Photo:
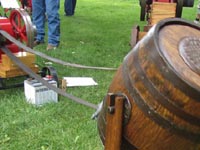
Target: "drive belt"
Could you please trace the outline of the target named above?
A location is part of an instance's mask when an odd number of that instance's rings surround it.
[[[61,89],[54,86],[50,84],[42,78],[37,74],[34,72],[28,67],[20,61],[21,60],[17,58],[9,49],[5,47],[1,47],[0,49],[10,58],[13,62],[25,72],[33,78],[40,82],[48,88],[63,96],[68,98],[76,102],[89,107],[95,109],[97,109],[97,105],[90,103],[82,99],[76,97],[65,92]]]
[[[78,68],[87,69],[105,70],[118,70],[115,68],[99,67],[92,66],[88,66],[77,64],[67,62],[51,57],[41,52],[37,51],[34,50],[29,47],[26,46],[14,38],[6,32],[4,30],[0,30],[0,34],[7,39],[18,46],[18,47],[23,49],[23,50],[39,56],[43,58],[53,62],[59,64],[66,66],[74,67]]]

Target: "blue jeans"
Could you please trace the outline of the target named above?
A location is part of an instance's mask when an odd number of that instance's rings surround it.
[[[48,43],[54,46],[58,46],[59,45],[60,37],[60,24],[59,11],[59,7],[60,1],[58,0],[32,0],[32,16],[33,22],[36,27],[37,31],[36,40],[41,41],[39,42],[44,42],[45,30],[45,26],[46,16],[47,14],[48,32]]]
[[[64,6],[65,14],[68,15],[74,15],[76,4],[76,0],[65,0]]]

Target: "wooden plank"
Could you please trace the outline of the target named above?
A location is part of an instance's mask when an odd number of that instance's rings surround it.
[[[151,18],[150,22],[152,25],[156,24],[160,21],[167,18],[174,18],[174,16],[158,16],[154,18]]]
[[[169,18],[174,18],[176,15],[176,3],[167,3],[155,2],[152,4],[152,8],[149,22],[150,22],[151,25],[153,25],[164,19]]]
[[[151,12],[170,12],[168,11],[172,12],[175,12],[176,10],[176,3],[162,3],[154,2],[151,6]]]
[[[151,14],[151,17],[154,17],[154,15],[169,16],[167,15],[171,16],[175,16],[176,12],[175,14],[175,11],[171,12],[173,11],[161,11],[157,12],[153,11]]]
[[[0,66],[0,77],[5,78],[15,77],[25,75],[27,75],[27,73],[26,73],[22,70],[19,68],[15,69],[17,68],[13,69],[10,69],[5,67],[1,65]],[[33,72],[38,73],[39,69],[36,65],[31,65],[33,66],[29,66],[29,67]]]
[[[148,33],[146,32],[139,32],[139,41]]]
[[[28,66],[33,66],[35,62],[35,60],[36,58],[34,54],[26,52],[17,52],[19,53],[14,53],[16,57],[20,59],[20,61]],[[2,64],[5,68],[12,69],[17,69],[18,67],[7,55],[3,54],[2,57],[2,62],[1,66]]]
[[[171,3],[157,2],[153,2],[152,5],[157,6],[176,6],[176,3]]]
[[[105,150],[119,150],[121,149],[122,131],[123,115],[124,97],[120,96],[116,96],[114,99],[114,112],[110,112],[108,111],[106,115],[106,120],[107,122],[106,127],[106,131]],[[107,102],[108,102],[108,108],[112,102],[111,97],[113,96],[110,96],[110,97]]]

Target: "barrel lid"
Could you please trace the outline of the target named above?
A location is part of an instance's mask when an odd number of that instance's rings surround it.
[[[182,39],[179,45],[179,48],[180,54],[183,59],[188,66],[195,72],[200,75],[200,38],[194,37],[187,37],[183,39]]]
[[[196,25],[195,24],[185,20],[175,18],[177,19],[166,19],[158,23],[155,28],[155,43],[157,44],[159,53],[165,62],[174,73],[184,82],[188,85],[193,88],[200,93],[200,26]]]

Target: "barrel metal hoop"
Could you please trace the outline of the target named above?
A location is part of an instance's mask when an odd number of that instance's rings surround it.
[[[157,90],[153,83],[149,80],[144,71],[140,66],[138,51],[135,51],[134,55],[133,56],[134,63],[133,64],[135,69],[138,74],[139,77],[143,77],[142,78],[141,80],[144,85],[149,91],[156,101],[171,112],[182,119],[190,123],[191,124],[195,125],[200,126],[200,118],[194,116],[186,112],[181,109],[168,98],[163,94]],[[160,63],[156,63],[156,65],[158,64]],[[155,54],[155,53],[156,52],[152,53]],[[157,61],[157,58],[156,59]]]
[[[142,80],[141,80],[145,86],[154,97],[156,101],[171,112],[175,114],[175,115],[188,122],[195,125],[200,126],[200,118],[198,118],[186,112],[181,109],[168,98],[163,94],[159,92],[151,81],[149,80],[144,71],[140,66],[138,55],[138,51],[135,51],[134,55],[133,56],[134,63],[134,67],[136,70],[138,74],[138,76],[142,77]],[[161,59],[159,62],[158,58],[159,60],[159,56],[156,56],[157,55],[155,51],[151,51],[151,54],[147,55],[151,57],[146,59],[149,59],[156,64],[156,66],[160,64],[161,63]],[[160,74],[162,74],[166,80],[170,81],[172,79],[170,78],[168,79],[165,74],[165,77],[163,72],[159,69],[160,66],[156,68],[160,71]],[[165,71],[168,72],[170,71],[166,71],[166,68],[168,67],[163,67],[164,65],[163,63],[161,68],[165,68]],[[158,60],[158,61],[155,62],[155,59]],[[154,55],[154,56],[150,56],[150,55]],[[172,83],[174,83],[173,80]],[[153,57],[155,58],[151,58],[152,57]],[[150,51],[149,49],[148,51]],[[154,61],[152,60],[154,59]],[[157,63],[158,62],[160,63]]]
[[[191,83],[186,83],[173,69],[167,61],[162,51],[161,52],[161,47],[160,47],[158,42],[156,41],[159,41],[159,31],[164,27],[168,25],[176,24],[180,24],[186,26],[190,26],[195,29],[200,30],[200,26],[196,25],[197,24],[192,24],[188,21],[177,18],[173,18],[175,19],[165,19],[161,21],[156,25],[154,29],[154,33],[155,33],[151,39],[152,40],[153,40],[154,45],[159,52],[151,51],[148,44],[148,48],[147,55],[152,57],[149,58],[153,61],[155,57],[156,59],[156,61],[160,63],[156,63],[157,67],[165,79],[170,80],[173,85],[184,93],[185,93],[194,100],[198,102],[200,102],[199,96],[200,98],[200,92],[199,88],[192,85],[189,84]],[[165,66],[167,67],[162,67]]]
[[[175,124],[159,115],[154,109],[148,106],[144,101],[140,95],[138,90],[133,86],[134,84],[132,79],[131,81],[131,79],[128,68],[126,60],[125,60],[123,64],[122,69],[123,76],[125,80],[125,85],[129,93],[132,97],[137,106],[141,109],[144,114],[156,123],[163,127],[163,128],[168,129],[173,133],[174,133],[194,142],[195,142],[199,143],[200,141],[199,136],[200,138],[200,133],[195,133]]]
[[[171,67],[166,65],[167,62],[164,63],[160,56],[158,55],[159,54],[150,50],[148,50],[146,54],[150,56],[149,59],[154,60],[155,56],[156,58],[157,64],[155,61],[157,68],[164,78],[172,83],[174,87],[175,87],[180,90],[187,95],[193,99],[191,100],[197,101],[195,102],[200,102],[200,98],[199,100],[200,95],[200,91],[188,83],[187,83],[180,77],[175,73]]]

